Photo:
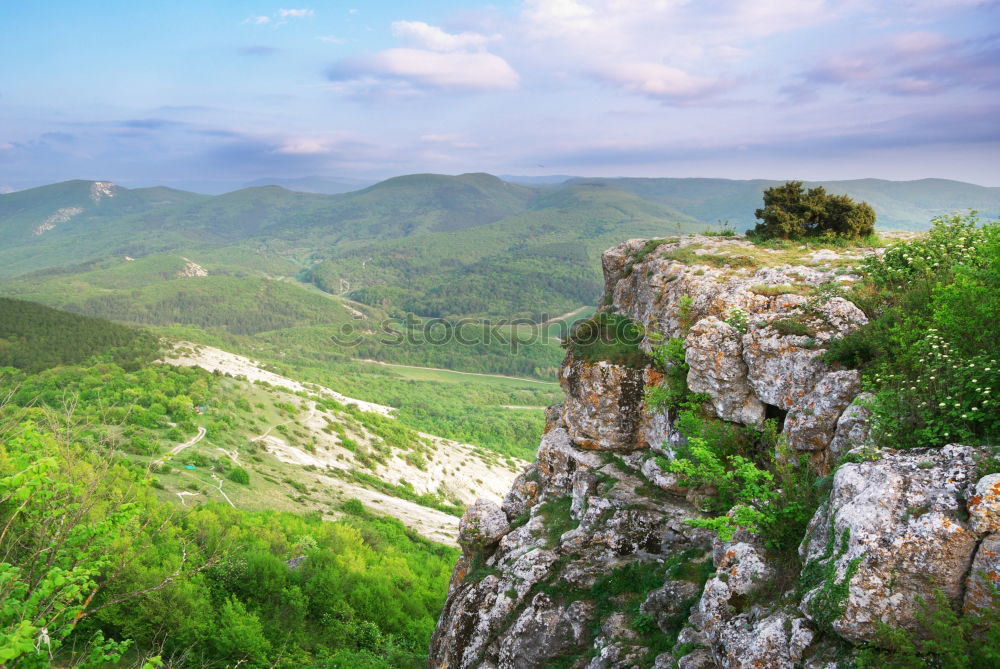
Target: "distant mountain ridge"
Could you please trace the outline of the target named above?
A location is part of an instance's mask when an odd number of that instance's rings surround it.
[[[277,186],[294,191],[321,194],[338,194],[362,189],[377,183],[377,180],[361,179],[342,177],[309,176],[297,178],[261,178],[244,184],[242,188],[249,188],[261,186]]]
[[[860,179],[836,181],[806,181],[806,187],[823,186],[828,192],[848,195],[856,200],[868,202],[876,211],[878,228],[924,230],[932,218],[953,212],[975,209],[985,218],[1000,218],[1000,188],[980,186],[963,182],[940,179],[924,179],[913,181],[892,181],[877,179]],[[755,226],[754,210],[761,206],[762,194],[765,189],[785,183],[777,180],[736,180],[704,178],[575,178],[563,184],[612,186],[671,207],[684,214],[705,222],[730,221],[739,231]]]
[[[483,172],[458,175],[414,174],[391,178],[357,190],[336,194],[298,192],[276,185],[258,185],[212,197],[163,187],[128,189],[109,182],[76,180],[0,195],[0,279],[42,273],[67,281],[98,264],[163,255],[209,257],[209,273],[261,277],[295,277],[379,309],[407,311],[429,317],[490,317],[563,313],[593,301],[601,285],[593,261],[604,248],[633,237],[661,237],[705,231],[727,220],[741,231],[751,227],[764,189],[782,182],[763,180],[636,178],[539,178],[539,186],[514,183]],[[870,202],[877,213],[880,228],[926,229],[932,217],[958,210],[978,209],[985,219],[1000,217],[1000,189],[938,179],[903,182],[865,180],[818,182],[830,191]]]

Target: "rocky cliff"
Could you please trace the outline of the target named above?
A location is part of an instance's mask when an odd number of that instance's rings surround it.
[[[431,668],[495,667],[661,668],[849,666],[859,646],[878,639],[880,624],[914,630],[920,602],[938,591],[956,611],[991,605],[990,586],[1000,580],[1000,474],[976,479],[976,449],[956,444],[934,449],[891,451],[868,444],[868,414],[858,372],[830,366],[821,358],[827,344],[866,322],[865,314],[831,287],[857,281],[850,268],[863,251],[753,251],[746,240],[690,237],[652,242],[634,239],[604,253],[605,294],[600,310],[642,325],[641,349],[650,354],[660,342],[682,338],[687,390],[714,426],[759,429],[768,420],[780,433],[781,452],[773,456],[809,469],[826,486],[797,548],[781,553],[755,533],[740,529],[726,539],[705,526],[713,487],[684,481],[670,464],[687,442],[676,408],[648,402],[648,394],[679,361],[663,365],[614,362],[568,354],[560,374],[566,402],[551,409],[536,461],[520,475],[502,505],[478,501],[460,522],[462,552],[432,644]]]

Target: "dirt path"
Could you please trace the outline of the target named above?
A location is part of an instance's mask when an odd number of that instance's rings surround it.
[[[225,500],[234,508],[236,508],[235,504],[231,500],[226,493],[222,490],[222,481],[215,473],[211,473],[211,477],[218,483],[218,490]]]
[[[560,316],[555,317],[543,322],[539,325],[544,326],[553,324],[570,318],[584,311],[589,307],[583,306],[579,308],[567,313]]]
[[[199,442],[206,434],[206,428],[199,426],[197,435],[185,442],[175,445],[170,451],[169,456],[177,455],[177,454]],[[166,456],[156,461],[156,465],[162,465],[164,462]]]
[[[264,433],[250,439],[251,442],[256,442],[268,437],[272,430],[280,426],[298,422],[299,419],[296,417],[284,422],[270,426]],[[316,414],[317,409],[316,404],[312,401],[310,408],[310,413],[303,421],[310,421]]]
[[[175,455],[181,452],[187,448],[197,443],[205,436],[207,431],[205,427],[199,426],[197,435],[189,440],[173,447],[170,452],[171,455]]]
[[[442,372],[483,377],[501,378],[505,379],[550,385],[557,385],[556,381],[545,381],[527,378],[485,373],[476,373],[440,368],[406,365],[385,362],[372,359],[356,359],[354,360],[390,367],[421,370]]]

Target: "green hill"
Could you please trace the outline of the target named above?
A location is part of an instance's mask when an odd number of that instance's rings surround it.
[[[430,317],[526,317],[539,320],[594,302],[601,289],[600,252],[614,244],[631,237],[659,237],[702,230],[707,226],[663,206],[612,187],[581,185],[541,194],[533,200],[528,211],[489,224],[453,232],[438,232],[368,244],[335,254],[309,269],[308,277],[325,290],[341,293],[347,287],[349,296],[363,303]]]
[[[145,332],[99,319],[69,313],[26,301],[0,298],[0,367],[10,367],[35,372],[62,365],[78,364],[94,357],[104,357],[126,367],[132,367],[152,359],[158,350],[156,339]]]

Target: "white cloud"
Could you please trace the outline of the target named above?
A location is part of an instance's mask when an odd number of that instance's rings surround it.
[[[619,85],[627,90],[662,100],[683,101],[703,98],[718,93],[723,86],[720,81],[692,75],[682,70],[657,63],[641,62],[613,64],[600,69],[597,74],[602,80]]]
[[[298,155],[313,155],[326,153],[330,151],[332,147],[330,143],[324,140],[311,138],[304,138],[302,139],[295,139],[286,141],[277,149],[276,153]]]
[[[450,52],[472,50],[484,50],[491,38],[481,34],[472,32],[464,32],[456,34],[448,33],[438,27],[419,21],[396,21],[391,26],[393,34],[415,47],[440,52]]]
[[[285,9],[283,8],[278,10],[278,15],[280,19],[297,18],[305,18],[314,16],[314,11],[311,9]]]
[[[421,49],[400,48],[386,50],[375,54],[366,59],[361,68],[371,75],[405,80],[417,86],[449,90],[515,90],[519,84],[518,75],[505,60],[493,54],[483,52],[471,53],[443,53]]]
[[[251,16],[243,21],[244,24],[249,23],[256,25],[261,25],[269,23],[271,21],[270,17],[266,16]]]

